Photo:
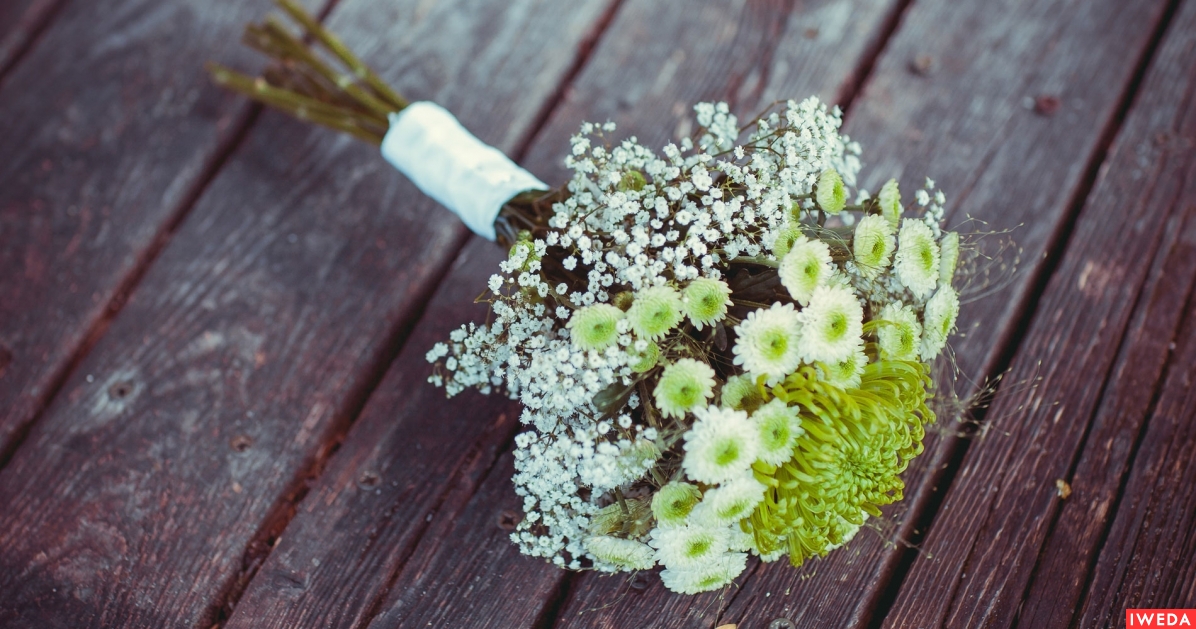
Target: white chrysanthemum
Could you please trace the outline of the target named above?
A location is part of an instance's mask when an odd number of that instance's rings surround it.
[[[682,320],[682,304],[681,295],[670,286],[653,286],[637,292],[633,303],[626,314],[632,329],[640,339],[657,340],[664,336]]]
[[[919,299],[923,298],[935,289],[939,275],[940,253],[932,231],[921,220],[905,218],[898,236],[898,248],[895,261],[895,267],[898,278],[905,287]]]
[[[700,278],[687,285],[683,292],[682,309],[698,331],[702,330],[704,326],[716,323],[725,317],[728,306],[732,304],[730,297],[731,291],[724,281],[707,278]]]
[[[769,385],[779,382],[795,370],[801,361],[801,325],[798,315],[791,304],[774,303],[769,309],[758,309],[752,312],[735,329],[737,337],[733,350],[734,364],[741,365],[750,374],[766,376]]]
[[[621,310],[608,304],[595,304],[576,311],[571,316],[566,326],[571,331],[572,341],[575,346],[583,350],[601,350],[615,343],[618,337],[617,324],[624,314]]]
[[[758,450],[758,435],[745,412],[710,406],[693,410],[697,420],[685,435],[683,468],[690,479],[707,484],[716,484],[732,479],[745,473],[756,459]]]
[[[791,249],[794,243],[805,238],[804,234],[800,228],[793,224],[787,224],[779,230],[772,244],[771,249],[775,257],[779,260],[784,258]]]
[[[658,409],[665,417],[682,417],[687,412],[705,402],[713,393],[715,373],[709,365],[694,359],[683,358],[665,368],[655,387],[653,394]]]
[[[692,521],[709,526],[721,526],[731,524],[749,516],[754,509],[764,498],[765,486],[750,475],[745,474],[706,492],[701,503],[693,510]]]
[[[879,313],[880,326],[876,330],[881,356],[888,359],[918,361],[922,339],[922,327],[913,308],[896,301],[886,305]]]
[[[772,465],[781,465],[787,462],[792,456],[795,441],[802,433],[797,408],[788,406],[784,401],[775,398],[762,406],[751,415],[750,419],[757,429],[760,445],[757,454],[758,459]]]
[[[747,553],[726,553],[703,565],[689,569],[677,569],[669,568],[661,572],[661,580],[670,591],[686,594],[693,594],[718,589],[729,584],[745,570],[747,557]]]
[[[953,279],[960,255],[960,236],[958,232],[947,232],[943,236],[940,242],[940,254],[939,281],[940,285],[950,285]]]
[[[867,277],[874,277],[889,265],[894,246],[894,239],[891,227],[885,217],[878,215],[867,215],[857,224],[854,235],[853,248],[854,261],[861,273]]]
[[[824,212],[832,215],[837,214],[846,206],[846,191],[843,180],[835,170],[829,168],[819,176],[816,187],[815,195],[817,203]]]
[[[659,527],[651,531],[649,543],[656,550],[655,559],[670,569],[684,569],[698,567],[710,563],[728,550],[728,530],[724,527],[709,527],[692,524],[683,526],[663,528]]]
[[[752,410],[762,401],[755,381],[746,375],[736,375],[728,378],[721,391],[721,406],[738,410]]]
[[[829,248],[824,242],[801,237],[793,243],[789,251],[780,262],[778,273],[781,282],[797,302],[803,306],[807,304],[815,288],[824,284],[834,271],[833,263]]]
[[[845,390],[857,388],[861,385],[863,371],[868,362],[868,358],[864,351],[862,344],[856,346],[847,359],[833,363],[818,362],[818,369],[824,380],[830,384]]]
[[[702,499],[702,494],[698,487],[689,483],[675,481],[666,484],[653,496],[651,506],[653,514],[658,524],[662,526],[678,526],[683,525],[693,509]]]
[[[648,371],[657,365],[661,355],[659,348],[655,342],[648,341],[643,351],[632,351],[633,360],[630,365],[633,373],[643,373]]]
[[[891,179],[883,185],[878,194],[877,199],[881,209],[882,215],[889,223],[894,230],[897,227],[902,211],[899,188],[898,183],[896,179]]]
[[[849,288],[841,286],[825,286],[817,289],[812,297],[809,306],[801,312],[803,320],[801,343],[807,360],[811,362],[838,363],[848,358],[861,342],[863,311],[861,304]]]
[[[960,305],[957,294],[950,285],[941,287],[927,303],[924,315],[924,321],[921,354],[924,360],[932,360],[941,352],[946,343],[948,337],[955,327]]]
[[[585,548],[600,561],[615,565],[619,568],[634,570],[648,570],[655,566],[655,551],[649,546],[641,542],[604,535],[589,537],[584,542]]]

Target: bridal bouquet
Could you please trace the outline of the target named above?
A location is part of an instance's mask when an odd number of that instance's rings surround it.
[[[750,553],[770,562],[786,556],[794,566],[844,545],[880,507],[902,499],[901,471],[921,452],[925,427],[932,420],[930,367],[955,325],[960,303],[952,283],[960,251],[959,235],[942,229],[944,196],[930,180],[906,202],[892,179],[873,196],[855,187],[861,147],[839,133],[840,113],[812,99],[777,105],[742,127],[724,104],[697,104],[698,134],[657,152],[632,139],[616,139],[614,124],[583,125],[566,160],[573,177],[561,188],[548,187],[472,137],[436,105],[402,101],[302,10],[284,0],[281,4],[315,42],[307,45],[274,22],[250,27],[247,39],[282,62],[255,80],[215,66],[215,80],[299,116],[378,142],[389,160],[481,234],[509,246],[509,255],[488,282],[489,322],[466,324],[427,354],[436,367],[430,381],[454,395],[468,388],[503,391],[522,402],[524,431],[515,438],[516,486],[526,514],[511,537],[523,552],[573,570],[634,571],[663,566],[662,580],[674,592],[694,593],[723,587],[743,571]],[[343,74],[314,51],[318,45],[349,69]]]

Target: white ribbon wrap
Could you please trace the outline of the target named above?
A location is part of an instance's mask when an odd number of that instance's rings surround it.
[[[549,190],[548,186],[513,162],[500,151],[482,142],[463,127],[451,113],[434,103],[422,101],[409,104],[404,110],[390,115],[390,125],[381,145],[381,153],[387,161],[404,174],[422,191],[452,211],[474,232],[492,241],[496,239],[494,223],[503,205],[517,194],[529,190]]]

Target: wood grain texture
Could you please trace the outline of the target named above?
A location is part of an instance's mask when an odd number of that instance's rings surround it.
[[[362,402],[465,234],[457,220],[424,197],[366,146],[268,113],[205,193],[114,322],[66,383],[0,478],[0,625],[60,626],[209,627],[257,568],[273,535],[289,520],[289,512]],[[509,150],[557,87],[601,3],[463,1],[435,6],[348,0],[339,6],[330,24],[412,98],[431,97],[451,108],[484,139]],[[554,32],[554,38],[525,37],[527,32]],[[137,150],[154,157],[153,146]]]
[[[0,6],[0,84],[5,75],[33,42],[38,34],[50,20],[55,10],[66,0],[8,0]]]
[[[864,185],[874,190],[891,175],[899,178],[907,196],[930,174],[945,192],[956,223],[966,214],[988,222],[987,229],[1007,229],[1023,224],[1014,235],[1025,251],[1026,270],[996,296],[966,304],[960,318],[965,331],[952,342],[962,373],[976,381],[993,370],[1005,344],[1015,338],[1021,305],[1030,295],[1036,265],[1066,223],[1073,198],[1081,190],[1087,163],[1097,155],[1104,127],[1114,121],[1123,90],[1130,88],[1137,57],[1146,50],[1165,3],[1079,2],[1066,1],[961,3],[938,0],[920,0],[909,8],[848,115],[845,131],[864,145]],[[745,585],[719,621],[740,623],[744,627],[762,627],[779,617],[799,625],[860,626],[869,624],[905,553],[904,542],[918,533],[913,527],[930,509],[957,442],[956,426],[944,418],[925,440],[927,451],[905,472],[905,501],[884,510],[888,521],[866,530],[843,549],[794,571],[784,562],[762,566]],[[1024,107],[1023,99],[1045,93],[1058,95],[1064,107],[1049,118]],[[1126,47],[1114,50],[1107,45],[1109,32],[1116,32]],[[930,60],[928,71],[918,73],[911,65],[921,57]],[[928,608],[941,603],[933,594],[921,593]],[[966,394],[966,379],[957,385]]]
[[[1165,373],[1171,372],[1172,389],[1183,373],[1192,374],[1192,359],[1176,355],[1176,344],[1191,336],[1191,325],[1176,337],[1181,318],[1192,313],[1191,294],[1196,273],[1196,120],[1196,79],[1190,71],[1196,61],[1196,5],[1186,4],[1175,17],[1108,164],[1102,183],[1093,193],[1093,204],[1103,206],[1102,216],[1115,216],[1128,207],[1144,207],[1135,214],[1143,227],[1132,236],[1136,239],[1160,239],[1160,248],[1090,428],[1070,481],[1072,495],[1058,507],[1058,516],[1038,558],[1018,619],[1021,626],[1062,626],[1070,623],[1082,604],[1084,592],[1090,592],[1089,611],[1079,626],[1117,625],[1120,621],[1092,610],[1115,602],[1123,608],[1145,601],[1109,581],[1109,557],[1120,555],[1123,584],[1131,572],[1138,578],[1163,558],[1140,553],[1134,535],[1160,534],[1177,542],[1165,544],[1177,559],[1193,560],[1192,552],[1183,555],[1180,530],[1159,529],[1167,520],[1137,520],[1132,534],[1123,530],[1105,540],[1113,521],[1143,516],[1143,510],[1157,508],[1151,487],[1125,487],[1128,475],[1154,470],[1160,483],[1196,481],[1196,469],[1159,469],[1159,450],[1134,452],[1147,421],[1180,443],[1170,422],[1196,416],[1191,412],[1173,416],[1177,392],[1159,394]],[[1116,277],[1104,274],[1105,266],[1086,266],[1081,269],[1084,288]],[[1174,573],[1156,575],[1151,585],[1156,588],[1177,585]],[[1089,586],[1098,552],[1105,563],[1101,577]],[[1178,606],[1189,605],[1195,598],[1172,599]]]
[[[256,0],[213,3],[202,0],[103,0],[68,3],[0,87],[0,242],[0,397],[0,465],[59,385],[74,356],[109,310],[119,308],[130,277],[137,273],[172,223],[188,208],[207,173],[227,149],[248,109],[243,101],[208,84],[198,62],[235,39],[243,23],[253,17]],[[230,61],[247,61],[248,55],[230,50]]]
[[[1169,36],[1080,216],[1061,262],[1045,290],[1007,378],[1011,383],[1036,380],[1034,386],[1014,386],[1000,392],[987,416],[991,430],[969,448],[961,469],[884,625],[894,627],[954,627],[1069,626],[1087,580],[1090,562],[1108,522],[1138,431],[1144,422],[1196,276],[1196,256],[1191,244],[1196,226],[1183,227],[1194,191],[1189,183],[1194,167],[1191,149],[1170,150],[1158,138],[1166,135],[1185,145],[1192,141],[1193,40],[1190,34],[1194,10],[1169,28]],[[1055,481],[1070,481],[1072,496],[1062,501]],[[1082,459],[1075,476],[1070,474],[1078,457]],[[1028,593],[1031,601],[1018,618]],[[1053,527],[1060,510],[1066,513]]]
[[[1196,348],[1196,320],[1191,316],[1196,306],[1190,296],[1186,304],[1176,304],[1186,311],[1187,321],[1181,334],[1157,405],[1151,414],[1116,516],[1098,561],[1077,626],[1119,626],[1127,608],[1191,608],[1196,598],[1196,470],[1193,465],[1192,447],[1196,442]],[[1189,258],[1196,257],[1196,212],[1188,195],[1188,226],[1181,244]]]

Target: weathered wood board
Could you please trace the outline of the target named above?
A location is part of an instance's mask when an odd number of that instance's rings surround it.
[[[211,626],[233,604],[338,438],[359,410],[465,236],[464,228],[385,164],[371,147],[267,113],[204,193],[115,320],[80,364],[0,475],[0,623],[45,626]],[[386,6],[353,0],[340,3],[330,23],[412,98],[432,97],[455,110],[483,139],[508,150],[532,132],[537,113],[554,97],[581,43],[604,12],[605,2],[576,3],[463,1],[431,7],[414,2]],[[169,1],[132,15],[117,13],[132,33],[190,11],[185,3]],[[154,146],[125,147],[121,154],[158,157]],[[195,67],[217,47],[210,42],[187,59]],[[222,36],[232,41],[245,15],[229,21]],[[7,176],[29,176],[27,171],[5,163]],[[527,32],[554,32],[554,38],[524,37]],[[116,49],[133,44],[110,35]]]

